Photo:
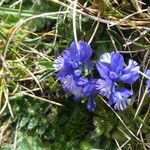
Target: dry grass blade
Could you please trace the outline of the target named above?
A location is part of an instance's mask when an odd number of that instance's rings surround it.
[[[103,23],[108,24],[112,26],[116,25],[125,26],[130,26],[134,28],[135,29],[143,29],[147,30],[148,29],[149,31],[150,27],[149,29],[148,24],[150,24],[150,20],[138,21],[129,20],[123,19],[124,20],[116,18],[110,19],[103,19],[99,17],[97,17],[93,15],[92,16],[90,12],[88,13],[85,12],[81,10],[77,9],[76,8],[76,12],[83,15],[84,16],[89,18],[95,21],[97,21]],[[58,0],[52,0],[53,2],[65,7],[67,7],[69,6],[65,3]],[[148,10],[149,9],[145,9],[143,10],[142,10],[138,12],[137,12],[134,14],[133,15],[137,14],[143,11],[144,12]],[[75,8],[71,7],[69,8],[73,10]],[[147,27],[143,26],[146,25],[147,25]],[[130,17],[129,15],[127,18]]]
[[[109,26],[111,27],[117,25],[118,25],[122,22],[123,22],[133,16],[138,14],[142,12],[147,12],[149,10],[147,9],[143,9],[142,11],[138,11],[128,15],[122,19],[121,19],[116,23],[112,25]]]
[[[43,91],[41,86],[38,80],[34,74],[27,68],[21,63],[19,64],[18,65],[18,66],[25,70],[30,76],[31,74],[31,77],[35,80],[41,91]]]
[[[0,111],[0,115],[3,113],[7,106],[7,101],[5,101]]]
[[[5,100],[7,104],[11,117],[14,118],[14,115],[9,101],[9,92],[8,88],[5,87],[4,90],[4,94]]]
[[[145,146],[149,148],[150,148],[149,144],[145,143],[144,142],[143,140],[138,138],[139,137],[135,135],[127,126],[122,119],[113,109],[100,95],[101,100],[110,108],[120,121],[131,135],[138,141],[144,145],[142,146]],[[130,138],[131,138],[131,137],[130,136]]]
[[[76,21],[76,9],[78,0],[74,0],[74,1],[73,5],[74,3],[73,10],[73,29],[74,39],[77,47],[78,43],[77,45],[78,41],[77,36]]]
[[[20,120],[18,120],[16,127],[15,135],[14,139],[13,150],[16,150],[17,146],[17,137],[19,126]]]
[[[149,80],[150,80],[150,77],[148,76],[144,73],[140,71],[139,72],[140,74]]]
[[[116,150],[122,150],[117,140],[115,139],[116,144],[118,147],[118,149]]]
[[[141,100],[135,113],[134,118],[134,120],[137,116],[138,115],[143,103],[148,90],[148,88],[146,88],[143,95]],[[140,124],[140,127],[137,133],[138,133],[137,136],[139,133],[140,129],[142,126]],[[146,114],[146,116],[147,116],[147,115]],[[144,120],[145,120],[145,119],[144,118]]]
[[[3,69],[1,69],[0,72],[0,109],[2,105],[2,97],[4,88],[3,84],[4,86],[3,81],[3,75],[4,77],[3,73]]]
[[[40,52],[34,48],[28,46],[22,43],[20,44],[23,45],[23,46],[28,48],[29,49],[31,50],[27,52],[32,53],[34,53],[40,56],[42,57],[40,58],[46,59],[44,60],[50,61],[50,60],[47,55],[44,54]],[[25,50],[20,47],[20,50],[21,48],[24,52]]]
[[[141,35],[139,36],[135,39],[131,41],[125,43],[123,46],[126,47],[136,42],[137,41],[149,32],[150,32],[150,28],[149,30],[145,30],[139,34]]]
[[[14,8],[14,7],[22,2],[22,0],[19,0],[15,2],[11,5],[10,4],[10,8]]]
[[[6,131],[9,127],[11,123],[11,120],[9,118],[7,121],[3,123],[4,124],[0,126],[0,148],[3,143],[3,141],[6,137],[7,139],[7,134],[5,138],[5,133]]]
[[[100,22],[97,22],[96,26],[92,35],[91,36],[91,37],[88,43],[89,45],[91,43],[98,29]]]
[[[5,1],[6,0],[1,0],[0,5],[1,7]]]
[[[143,119],[143,121],[144,123],[146,119],[150,112],[150,104],[146,114],[145,115]],[[139,128],[137,132],[137,135],[139,135],[141,129],[144,124],[142,123]]]

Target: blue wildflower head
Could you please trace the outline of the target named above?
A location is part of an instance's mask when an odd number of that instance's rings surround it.
[[[111,52],[113,53],[106,53],[102,55],[96,65],[99,73],[102,78],[103,79],[98,79],[96,84],[96,88],[99,92],[99,94],[108,98],[109,99],[108,103],[115,106],[113,107],[117,110],[122,110],[126,109],[127,105],[125,104],[129,101],[129,97],[134,93],[132,91],[124,88],[118,88],[118,82],[128,83],[129,84],[133,83],[138,79],[139,75],[139,68],[138,64],[134,61],[130,59],[128,64],[129,65],[125,66],[124,59],[122,55],[116,52]]]
[[[64,50],[61,56],[57,57],[57,58],[54,62],[53,68],[58,72],[56,75],[56,76],[61,82],[63,86],[64,91],[67,92],[71,93],[74,95],[75,99],[79,99],[84,96],[85,96],[84,91],[83,93],[84,86],[79,84],[80,83],[82,78],[85,78],[81,76],[83,76],[87,74],[91,71],[93,67],[93,63],[89,60],[92,55],[92,51],[91,47],[87,43],[83,41],[79,41],[76,46],[76,42],[72,42],[69,49],[68,50]]]
[[[92,51],[91,47],[87,43],[83,41],[79,41],[76,46],[75,42],[72,42],[70,48],[68,50],[64,50],[61,56],[57,57],[57,58],[54,62],[53,69],[54,67],[55,71],[58,71],[57,78],[59,78],[63,77],[67,75],[73,74],[75,76],[81,76],[83,74],[87,74],[91,71],[93,67],[93,63],[89,60],[92,55]]]
[[[125,67],[125,65],[124,60],[122,55],[116,52],[111,52],[113,53],[106,53],[102,55],[96,65],[99,72],[99,73],[103,79],[108,80],[110,80],[114,82],[120,81],[125,83],[129,83],[129,84],[133,83],[138,79],[139,75],[139,68],[138,64],[134,61],[133,60],[129,60],[129,63],[127,67]]]

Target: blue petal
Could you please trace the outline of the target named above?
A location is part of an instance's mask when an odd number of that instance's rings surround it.
[[[124,65],[124,60],[122,55],[118,53],[114,52],[112,52],[111,55],[111,62],[110,66],[111,64],[110,70],[118,74],[122,73],[122,72]]]
[[[77,69],[74,71],[74,75],[78,77],[81,75],[82,71],[81,69]]]
[[[79,41],[77,44],[77,46],[75,42],[72,42],[70,48],[70,55],[73,61],[79,61],[83,62],[89,59],[92,55],[92,50],[90,46],[90,45],[83,41]]]
[[[63,58],[66,59],[70,58],[70,51],[68,50],[64,50],[62,54]]]
[[[113,82],[109,81],[110,82],[100,79],[98,79],[96,83],[96,87],[95,85],[97,91],[98,91],[100,95],[108,97],[110,96],[112,87],[113,87]]]
[[[79,41],[79,49],[80,53],[81,61],[85,61],[89,59],[90,59],[90,58],[92,55],[92,51],[91,46],[87,43],[83,41]]]
[[[55,71],[58,71],[63,69],[64,65],[64,58],[62,56],[58,56],[60,57],[57,57],[57,59],[55,59],[53,67]]]
[[[68,50],[64,50],[61,56],[58,56],[57,59],[54,60],[54,64],[53,67],[55,70],[56,71],[62,70],[64,67],[64,63],[66,60],[66,58],[69,62],[70,55],[69,57],[70,54]]]
[[[111,92],[109,98],[108,104],[111,105],[115,103],[116,101],[115,93],[114,95],[113,92],[114,94],[116,89],[114,84],[111,90]]]
[[[147,80],[146,83],[146,87],[149,88],[150,88],[150,80]],[[150,79],[150,70],[149,68],[146,72],[146,74]],[[149,93],[150,93],[150,92],[149,91]]]
[[[129,59],[129,61],[128,65],[123,71],[123,73],[127,73],[131,71],[136,71],[136,73],[139,67],[136,61]]]
[[[115,99],[114,95],[111,94],[109,98],[108,104],[111,105],[115,103],[114,100]]]
[[[117,80],[118,76],[115,72],[109,71],[109,78],[113,81],[115,82]]]
[[[56,76],[58,79],[62,77],[65,77],[66,76],[74,73],[74,70],[72,66],[72,63],[66,59],[64,59],[63,67],[56,75]]]
[[[88,72],[92,70],[93,70],[94,64],[89,60],[87,60],[84,64],[84,70],[88,70],[84,72]]]
[[[124,88],[119,88],[121,89],[117,89],[113,91],[111,95],[108,103],[111,105],[115,103],[114,109],[115,108],[117,110],[123,110],[127,108],[126,103],[130,100],[129,97],[134,93],[132,91]]]
[[[127,108],[126,101],[119,101],[121,102],[117,102],[114,106],[114,109],[117,110],[125,110]]]
[[[84,86],[88,84],[89,82],[88,78],[82,77],[80,77],[77,83],[79,86]]]
[[[96,79],[93,79],[89,80],[89,82],[84,86],[83,90],[83,94],[86,96],[92,95],[96,93],[96,85],[95,87],[96,83],[97,80]]]
[[[122,97],[122,99],[126,98],[131,97],[129,96],[133,95],[133,91],[131,90],[129,90],[125,88],[117,88],[119,89],[115,89],[117,90],[115,91],[117,96],[118,96],[119,99],[117,100],[121,100]]]
[[[56,78],[60,80],[62,79],[60,78],[63,78],[68,75],[68,73],[64,71],[60,71],[56,74]]]
[[[83,96],[82,92],[82,88],[76,84],[76,79],[72,76],[74,75],[67,75],[66,77],[60,78],[60,82],[61,81],[63,85],[63,89],[67,92],[68,92],[72,93],[75,97],[77,99],[81,98]]]
[[[90,95],[88,98],[87,108],[89,112],[94,112],[95,108],[96,108],[96,104],[94,100],[94,95]]]
[[[109,80],[109,75],[108,77],[109,71],[109,65],[105,64],[106,63],[101,63],[99,60],[96,65],[97,69],[99,73],[102,78],[107,80],[108,78]]]
[[[150,88],[150,80],[147,80],[146,83],[146,87],[149,88]]]
[[[72,63],[69,59],[65,59],[64,61],[64,65],[63,70],[69,73],[69,72],[72,73],[73,73],[73,69],[75,68],[72,67]]]
[[[150,70],[149,68],[146,72],[146,74],[150,79]]]
[[[111,63],[111,54],[107,52],[103,54],[100,56],[99,62],[101,62],[109,64]]]
[[[134,83],[139,77],[139,68],[138,64],[134,61],[130,59],[129,62],[128,66],[124,69],[123,70],[122,74],[119,79],[119,81],[120,81],[131,84],[132,83]]]
[[[70,57],[72,60],[72,61],[76,62],[80,61],[80,58],[79,51],[76,46],[76,43],[73,41],[70,46],[70,50],[69,48],[70,53]]]
[[[123,82],[126,83],[132,84],[133,83],[139,78],[139,73],[131,72],[132,73],[124,74],[121,76],[120,77],[118,80]]]

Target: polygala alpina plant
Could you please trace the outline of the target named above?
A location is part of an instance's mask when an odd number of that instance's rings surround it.
[[[100,94],[108,99],[108,104],[114,106],[114,110],[123,110],[127,108],[127,103],[130,102],[130,98],[133,94],[133,91],[122,86],[125,84],[133,84],[139,77],[139,70],[140,68],[136,61],[129,59],[127,66],[124,61],[123,55],[117,52],[105,53],[100,56],[98,61],[94,64],[91,59],[92,53],[92,48],[88,43],[83,41],[79,41],[78,43],[72,42],[69,49],[63,51],[61,55],[57,57],[54,63],[53,67],[57,73],[56,76],[58,80],[62,83],[62,86],[65,92],[73,94],[75,100],[79,100],[84,97],[88,99],[87,106],[88,111],[93,112],[96,107],[95,97]],[[95,78],[93,75],[94,69],[94,65],[96,65],[95,69],[96,68],[99,74],[99,78]],[[150,80],[147,80],[147,87],[150,88]],[[146,74],[150,77],[150,70],[147,70]]]

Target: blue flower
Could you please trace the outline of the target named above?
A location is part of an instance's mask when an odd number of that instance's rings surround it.
[[[114,109],[119,110],[123,110],[127,108],[127,107],[126,103],[130,101],[129,97],[134,93],[130,90],[123,88],[116,88],[115,90],[115,87],[112,91],[112,95],[111,93],[108,103],[111,105],[114,104]]]
[[[92,50],[90,46],[86,42],[80,41],[79,41],[76,46],[75,42],[72,42],[71,46],[70,46],[69,50],[64,50],[64,51],[61,56],[57,57],[57,58],[54,62],[53,69],[54,67],[55,71],[59,71],[57,75],[57,78],[59,78],[63,77],[67,75],[73,74],[75,76],[81,76],[81,74],[87,74],[91,71],[93,67],[93,63],[89,60],[92,55]]]
[[[79,41],[78,43],[72,42],[68,50],[64,50],[62,54],[54,61],[53,67],[57,73],[56,76],[62,84],[63,88],[66,93],[70,93],[74,95],[75,99],[78,100],[83,97],[85,97],[88,99],[87,106],[88,111],[92,112],[96,109],[96,104],[94,98],[97,93],[108,98],[109,99],[108,103],[111,105],[114,105],[114,109],[119,110],[123,110],[127,108],[127,104],[130,100],[130,96],[134,93],[132,91],[124,88],[118,88],[118,82],[121,82],[131,84],[137,80],[139,76],[139,68],[138,64],[134,61],[130,59],[127,66],[125,66],[124,59],[122,55],[116,52],[102,54],[100,58],[96,65],[98,71],[102,79],[87,78],[87,75],[89,75],[93,69],[93,64],[90,59],[92,55],[92,51],[91,47],[87,43],[83,41]],[[147,87],[150,88],[150,79],[147,82]],[[150,68],[147,72],[147,76],[150,76]]]
[[[138,64],[134,61],[130,59],[128,65],[125,67],[124,59],[122,55],[116,52],[111,52],[113,53],[106,53],[102,55],[96,65],[99,73],[102,78],[103,79],[98,79],[96,84],[96,88],[99,92],[99,94],[108,98],[109,99],[108,103],[111,105],[115,104],[114,105],[114,109],[119,110],[123,110],[127,108],[127,107],[126,103],[129,101],[129,97],[134,93],[132,91],[124,88],[117,88],[118,84],[118,82],[122,82],[130,84],[134,83],[138,78],[139,76],[139,68]]]
[[[83,41],[79,41],[76,46],[76,42],[72,42],[70,47],[68,50],[64,50],[61,56],[57,57],[57,58],[54,62],[53,68],[58,72],[56,75],[56,76],[61,82],[63,86],[64,91],[67,92],[72,93],[75,97],[75,99],[79,99],[84,96],[83,95],[82,93],[83,91],[83,86],[79,85],[78,83],[80,78],[85,75],[89,74],[93,67],[93,63],[89,60],[92,55],[92,51],[91,47],[87,43]]]
[[[128,66],[125,67],[125,65],[124,60],[122,55],[116,52],[111,52],[113,53],[106,53],[102,55],[96,65],[99,72],[99,73],[103,79],[108,80],[113,80],[111,81],[116,82],[120,81],[125,83],[129,83],[129,84],[133,83],[138,79],[139,75],[139,68],[138,64],[134,61],[133,60],[129,60]]]

